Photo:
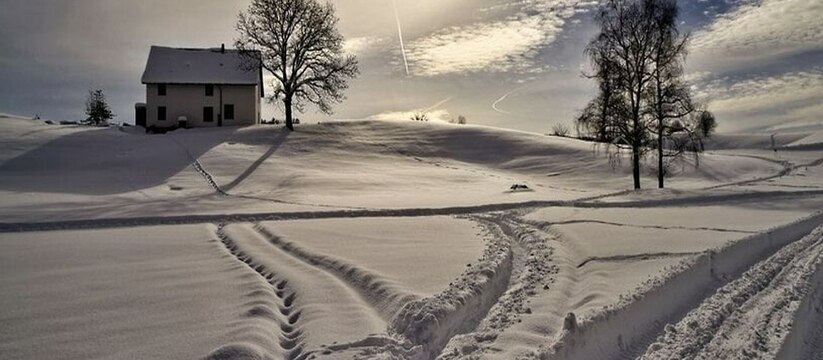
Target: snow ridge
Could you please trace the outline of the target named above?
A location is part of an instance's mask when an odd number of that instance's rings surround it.
[[[292,242],[287,241],[274,234],[270,229],[258,223],[254,225],[254,229],[273,245],[287,253],[312,265],[323,269],[335,275],[358,291],[366,301],[372,305],[384,319],[391,319],[404,304],[420,299],[417,295],[401,290],[398,285],[370,271],[348,263],[344,261],[330,256],[312,253]]]
[[[434,359],[453,336],[473,331],[508,287],[512,271],[512,263],[513,253],[511,243],[499,228],[486,227],[498,239],[506,239],[490,242],[479,262],[468,269],[442,293],[406,304],[390,323],[390,331],[401,335],[419,349],[421,358]]]
[[[794,222],[732,242],[722,248],[682,262],[677,266],[671,268],[658,278],[646,282],[631,295],[622,298],[618,304],[605,308],[590,318],[581,320],[575,330],[564,330],[553,344],[541,351],[539,359],[610,359],[631,357],[642,351],[662,332],[665,324],[679,319],[701,303],[706,296],[742,274],[745,270],[771,255],[780,248],[801,238],[823,223],[823,212],[819,212]]]
[[[823,226],[809,235],[780,249],[777,253],[748,270],[738,279],[721,288],[717,292],[675,325],[667,325],[665,332],[640,359],[646,360],[659,359],[729,358],[735,354],[742,354],[747,358],[773,357],[783,340],[790,321],[800,299],[808,292],[810,277],[823,262]]]
[[[530,314],[529,299],[536,295],[541,291],[545,291],[555,282],[555,277],[560,268],[551,261],[555,250],[548,245],[546,239],[538,235],[536,229],[524,226],[521,221],[510,215],[493,215],[475,218],[479,221],[486,222],[488,226],[495,226],[512,240],[513,267],[509,287],[473,332],[456,336],[450,342],[438,359],[443,360],[461,358],[468,356],[477,356],[489,347],[488,343],[494,341],[499,333],[520,320],[522,314]]]

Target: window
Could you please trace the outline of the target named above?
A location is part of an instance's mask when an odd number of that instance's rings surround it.
[[[203,110],[203,121],[206,122],[213,122],[214,118],[214,108],[212,107],[204,107]]]
[[[167,88],[165,84],[158,84],[158,96],[166,96],[167,92]]]
[[[209,84],[205,86],[205,96],[209,97],[214,96],[214,85]]]
[[[164,106],[159,106],[157,110],[157,115],[158,121],[165,121],[166,119],[166,107]]]
[[[234,105],[232,104],[225,104],[224,107],[224,114],[223,118],[226,120],[234,120]]]

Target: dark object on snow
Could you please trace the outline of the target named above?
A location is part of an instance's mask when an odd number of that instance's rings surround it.
[[[54,123],[53,121],[49,120],[45,120],[44,123],[49,125],[53,125]]]
[[[295,118],[293,122],[293,124],[300,124],[300,120],[299,118]]]
[[[523,184],[513,184],[510,188],[510,190],[516,191],[519,190],[528,190],[530,189],[527,185]]]
[[[69,121],[63,120],[58,123],[61,125],[76,125],[79,124],[75,121]]]
[[[573,333],[576,331],[577,327],[577,323],[576,316],[573,312],[569,312],[564,319],[563,329],[569,332]]]

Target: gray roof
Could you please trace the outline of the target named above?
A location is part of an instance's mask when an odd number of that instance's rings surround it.
[[[193,49],[152,46],[142,78],[142,84],[213,84],[236,85],[254,85],[262,83],[262,72],[259,65],[251,69],[244,67],[244,56],[237,50],[226,49],[223,53],[220,48],[206,49]]]

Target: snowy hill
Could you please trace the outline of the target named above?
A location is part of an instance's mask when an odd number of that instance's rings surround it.
[[[823,153],[816,147],[784,146],[807,140],[800,136],[779,136],[780,151],[771,150],[769,136],[723,135],[715,138],[697,166],[685,161],[663,190],[654,189],[654,176],[644,168],[644,191],[631,191],[629,160],[612,165],[602,148],[583,141],[485,127],[402,121],[350,121],[301,126],[296,133],[270,126],[181,130],[162,135],[145,135],[137,128],[91,128],[51,125],[28,119],[4,118],[0,120],[0,280],[0,358],[335,359],[368,358],[423,359],[577,359],[678,358],[685,353],[720,359],[736,354],[776,358],[814,359],[823,329],[823,315],[817,305],[823,297]]]
[[[163,135],[144,135],[140,132],[53,126],[23,121],[5,124],[0,139],[5,149],[0,167],[0,192],[6,200],[0,212],[9,219],[24,217],[13,211],[19,201],[37,204],[37,209],[48,209],[47,214],[35,209],[26,212],[27,218],[139,216],[153,213],[152,205],[159,202],[181,214],[222,212],[222,206],[216,206],[212,184],[235,196],[235,211],[289,211],[322,207],[359,208],[439,207],[541,200],[568,200],[601,195],[630,188],[629,160],[613,169],[602,149],[582,141],[483,127],[428,123],[372,121],[331,123],[305,126],[293,133],[270,127],[183,130]],[[711,155],[701,158],[700,167],[684,166],[669,183],[672,188],[689,189],[764,177],[779,171],[781,165],[759,159]],[[526,194],[508,191],[512,184],[526,183],[533,191]],[[653,176],[645,176],[644,186],[653,187]]]

